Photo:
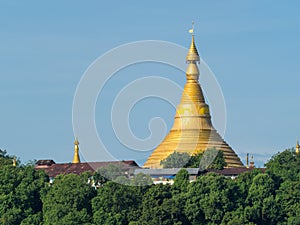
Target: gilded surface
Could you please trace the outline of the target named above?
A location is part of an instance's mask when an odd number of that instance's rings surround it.
[[[197,64],[200,60],[194,41],[194,35],[192,35],[192,40],[186,59],[188,64],[186,72],[186,76],[187,80],[185,85],[180,104],[177,107],[173,126],[163,141],[153,152],[144,165],[144,167],[151,168],[161,168],[160,161],[164,159],[174,152],[186,152],[192,155],[199,152],[204,152],[206,149],[215,147],[216,148],[223,151],[227,167],[242,167],[243,165],[239,158],[233,150],[222,138],[213,127],[210,114],[209,107],[205,102],[204,96],[200,85],[198,81],[199,77],[199,72]]]
[[[79,143],[77,137],[74,143],[74,155],[72,163],[80,163],[79,150]]]

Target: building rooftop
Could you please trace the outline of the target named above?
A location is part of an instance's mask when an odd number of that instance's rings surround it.
[[[183,168],[165,168],[163,169],[136,169],[134,172],[135,175],[141,173],[152,175],[165,175],[169,176],[171,175],[175,175]],[[191,176],[192,175],[197,175],[199,171],[199,168],[185,168]]]
[[[226,176],[235,176],[245,172],[251,171],[255,168],[237,167],[233,167],[235,168],[225,168],[221,170],[213,169],[208,169],[203,171],[199,171],[199,168],[185,168],[190,175],[197,175],[200,173],[208,173],[212,172],[218,174]],[[165,168],[163,169],[136,169],[134,172],[134,174],[142,173],[151,175],[152,176],[174,176],[183,168]],[[263,173],[266,170],[262,168],[261,169]]]
[[[111,164],[118,165],[122,165],[124,170],[127,171],[131,169],[133,170],[137,168],[140,168],[135,161],[131,160],[119,161],[95,162],[72,163],[61,163],[57,164],[52,160],[38,160],[36,164],[35,169],[40,170],[44,170],[46,174],[50,177],[56,177],[57,175],[64,174],[80,174],[84,172],[89,172],[93,173],[99,168],[105,167]]]

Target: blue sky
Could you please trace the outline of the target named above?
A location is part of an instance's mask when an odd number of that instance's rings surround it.
[[[248,151],[264,158],[286,148],[294,146],[296,139],[300,137],[300,106],[299,102],[300,78],[299,60],[300,56],[300,16],[298,12],[300,5],[299,1],[155,1],[53,1],[49,2],[31,1],[12,1],[0,2],[0,100],[1,104],[0,131],[0,148],[18,156],[24,162],[32,159],[51,158],[58,162],[68,162],[72,160],[73,154],[72,106],[74,94],[78,83],[87,67],[98,57],[113,48],[129,42],[143,40],[165,40],[189,47],[190,37],[187,31],[190,27],[191,21],[195,19],[197,48],[201,56],[210,67],[216,76],[224,94],[227,110],[227,126],[225,138],[241,157]],[[174,112],[168,105],[160,107],[169,129],[172,124]],[[143,133],[143,127],[139,127],[140,122],[148,118],[137,118],[137,124],[132,124],[133,128]],[[156,74],[155,67],[146,66],[141,68],[152,74]],[[184,85],[184,76],[175,78],[180,85]],[[108,129],[105,124],[97,130]],[[113,147],[117,147],[118,143],[110,143]]]

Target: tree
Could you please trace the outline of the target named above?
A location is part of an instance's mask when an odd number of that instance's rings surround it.
[[[190,155],[187,153],[180,153],[175,151],[174,153],[170,154],[167,158],[163,159],[160,163],[163,167],[164,168],[181,168],[185,166],[188,162],[190,158]]]
[[[291,225],[299,225],[300,223],[300,211],[297,216],[288,218],[288,223],[286,224]]]
[[[118,176],[115,180],[114,178],[114,182],[118,183],[119,184],[126,185],[130,185],[131,184],[131,180],[125,176]]]
[[[37,214],[39,215],[42,209],[42,203],[40,199],[40,192],[48,178],[43,171],[36,171],[32,166],[14,167],[10,164],[11,165],[4,165],[0,170],[0,213],[0,223],[9,225],[10,224],[20,224],[24,220],[29,217],[34,218],[32,217],[40,218]],[[40,221],[36,222],[39,223]]]
[[[144,173],[140,173],[136,175],[132,178],[131,185],[136,186],[143,186],[152,185],[153,183],[152,179],[150,175],[142,174]]]
[[[221,225],[255,225],[255,223],[251,222],[245,218],[244,213],[244,207],[240,206],[240,207],[233,211],[227,211],[224,216],[222,221]]]
[[[15,157],[8,155],[6,150],[1,150],[0,148],[0,168],[4,167],[2,166],[11,165],[12,167],[13,159]]]
[[[171,186],[167,185],[160,184],[156,185],[150,187],[143,197],[143,201],[141,207],[141,214],[139,218],[136,222],[136,224],[145,225],[155,225],[162,224],[166,225],[181,224],[189,224],[184,222],[185,218],[182,208],[182,204],[180,208],[180,205],[172,197],[171,190]]]
[[[180,153],[176,152],[176,151],[168,156],[168,157],[161,161],[161,165],[165,168],[199,168],[199,167],[204,170],[205,169],[209,168],[218,169],[220,170],[227,166],[227,162],[226,164],[223,154],[223,151],[215,149],[216,148],[209,148],[203,154],[202,152],[191,155],[191,156],[187,153]]]
[[[296,181],[300,180],[296,177],[299,175],[300,171],[300,154],[296,155],[294,149],[286,149],[286,150],[273,156],[265,165],[267,169],[267,173],[276,178],[277,178],[277,186],[279,186],[282,181],[287,180]]]
[[[187,168],[199,168],[200,162],[202,158],[203,154],[204,153],[199,152],[197,153],[196,153],[190,156],[190,158],[188,162],[184,167]]]
[[[174,180],[174,184],[172,186],[173,190],[176,190],[180,192],[184,192],[186,191],[188,186],[190,182],[189,177],[190,176],[187,170],[185,169],[181,169],[176,175],[176,176]]]
[[[114,180],[118,177],[121,176],[125,176],[125,174],[123,170],[123,166],[121,162],[120,164],[108,164],[107,166],[99,168],[97,171],[97,173],[101,175],[104,179],[113,181]]]
[[[208,168],[217,169],[221,170],[222,169],[226,166],[227,166],[227,162],[226,164],[223,154],[223,151],[219,150],[218,150],[215,148],[209,148],[203,153],[198,153],[203,155],[200,158],[199,156],[200,160],[198,163],[198,166],[196,166],[200,168],[200,170],[204,170]]]
[[[246,172],[243,173],[238,176],[236,180],[236,184],[238,185],[239,191],[239,204],[243,205],[244,207],[246,204],[246,199],[248,195],[249,190],[255,176],[258,174],[262,173],[261,170],[257,169],[256,169]]]
[[[216,151],[218,151],[217,155],[212,164],[211,164],[209,168],[221,170],[228,165],[226,164],[228,163],[226,163],[224,158],[223,151],[219,150]]]
[[[22,219],[21,225],[38,225],[42,224],[43,220],[42,216],[42,212],[41,211],[35,214],[31,214],[26,218],[23,220]]]
[[[249,190],[249,193],[246,201],[248,205],[245,208],[245,217],[250,221],[260,224],[277,224],[279,212],[279,209],[274,200],[275,188],[275,183],[273,179],[267,174],[257,174],[254,178]]]
[[[205,176],[200,176],[196,181],[191,183],[188,187],[187,195],[187,199],[185,207],[185,212],[187,217],[192,224],[220,224],[226,212],[229,211],[234,210],[237,205],[236,203],[236,199],[232,197],[237,189],[236,184],[232,180],[216,174],[211,173]]]
[[[124,185],[119,184],[111,181],[108,181],[102,188],[98,189],[98,193],[96,197],[92,199],[93,216],[93,220],[95,224],[111,224],[117,225],[128,224],[133,215],[138,213],[136,211],[141,201],[141,197],[139,196],[137,191],[135,191],[135,187]]]
[[[281,208],[280,210],[284,217],[287,218],[295,218],[298,216],[299,219],[300,215],[300,185],[299,181],[290,181],[286,180],[288,181],[283,182],[277,192],[276,198],[277,206],[278,204]]]
[[[88,184],[87,185],[88,175],[86,174],[79,175],[71,174],[66,175],[60,175],[55,178],[54,184],[45,191],[42,197],[43,207],[43,217],[45,225],[56,224],[83,224],[90,223],[92,219],[91,200],[95,195],[96,193],[95,189]]]

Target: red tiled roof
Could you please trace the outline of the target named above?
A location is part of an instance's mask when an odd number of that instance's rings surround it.
[[[100,162],[71,163],[53,164],[49,166],[41,164],[35,166],[35,169],[40,170],[44,170],[46,174],[50,177],[56,177],[57,175],[64,174],[80,174],[84,172],[89,172],[93,173],[99,168],[104,167],[110,164],[120,164],[122,165],[124,170],[127,171],[130,169],[140,168],[139,167],[134,160],[129,160],[125,161],[120,161]]]

